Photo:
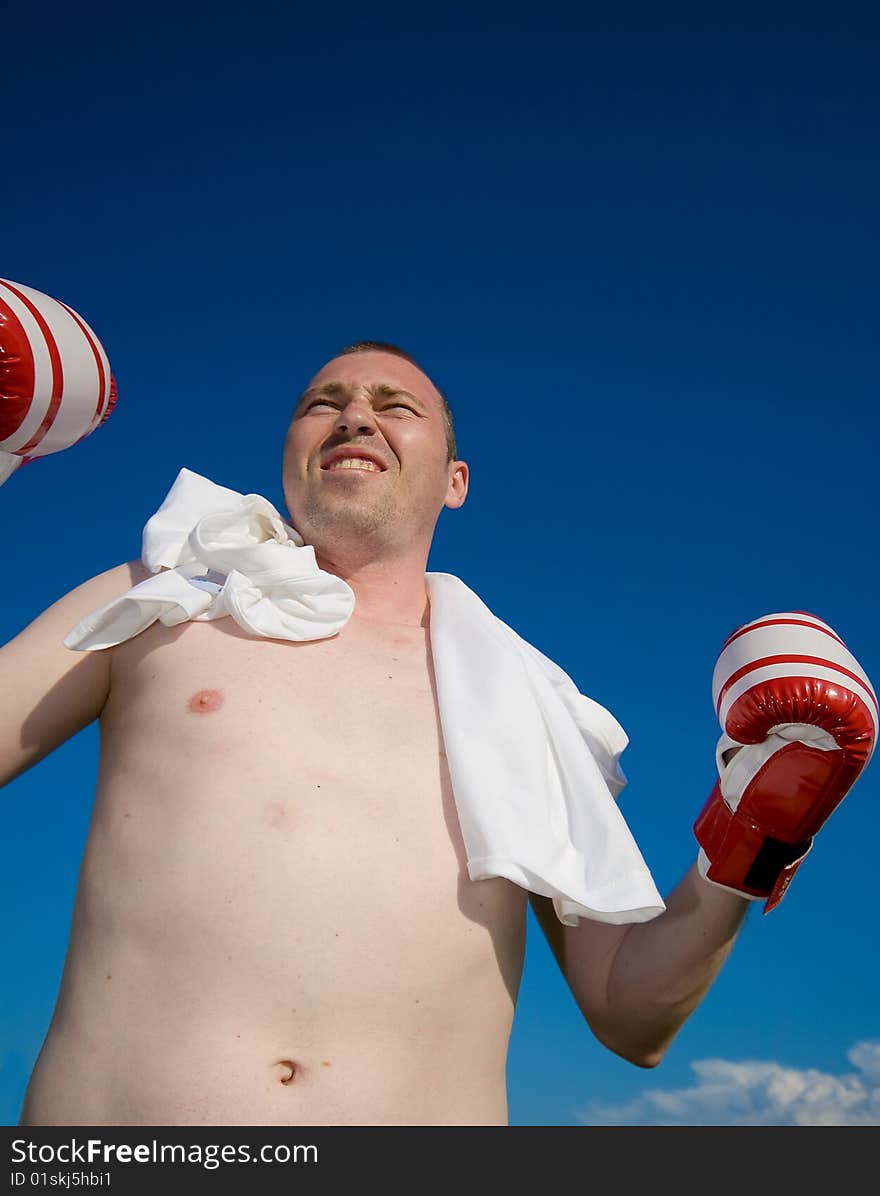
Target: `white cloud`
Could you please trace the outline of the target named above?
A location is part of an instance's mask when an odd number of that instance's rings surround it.
[[[857,1042],[846,1055],[854,1070],[837,1076],[810,1069],[801,1071],[772,1062],[705,1059],[690,1064],[697,1081],[692,1087],[676,1090],[649,1090],[623,1105],[612,1106],[594,1102],[573,1114],[584,1125],[723,1126],[748,1125],[787,1126],[880,1126],[880,1040]]]

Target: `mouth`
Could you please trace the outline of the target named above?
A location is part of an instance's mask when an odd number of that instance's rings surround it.
[[[349,453],[333,454],[321,467],[322,472],[361,472],[378,473],[385,472],[386,467],[374,457],[363,454]]]

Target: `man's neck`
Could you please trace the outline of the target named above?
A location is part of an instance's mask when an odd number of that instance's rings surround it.
[[[429,608],[425,578],[425,562],[421,560],[382,560],[354,563],[337,562],[322,556],[316,552],[316,560],[320,568],[342,578],[352,587],[356,600],[352,620],[357,622],[428,627]]]

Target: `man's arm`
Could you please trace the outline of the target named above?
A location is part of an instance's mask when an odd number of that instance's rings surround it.
[[[98,717],[110,692],[110,651],[79,652],[63,646],[64,636],[86,615],[114,599],[151,574],[139,561],[130,561],[94,576],[59,599],[0,649],[0,788],[28,770]]]
[[[643,1067],[659,1064],[679,1029],[707,993],[730,952],[751,900],[763,900],[765,913],[778,906],[822,826],[860,776],[871,757],[878,734],[878,702],[871,681],[838,634],[818,617],[802,610],[770,613],[737,628],[725,641],[713,671],[712,694],[722,733],[715,750],[719,777],[693,828],[700,849],[694,864],[667,899],[664,913],[649,922],[611,926],[583,918],[575,928],[560,924],[549,899],[530,895],[533,909],[578,1006],[597,1037],[614,1052]]]
[[[594,1035],[612,1051],[636,1065],[649,1068],[659,1064],[679,1030],[709,990],[731,950],[750,904],[747,899],[703,880],[695,863],[667,898],[665,912],[648,922],[612,925],[581,917],[577,926],[565,926],[559,921],[550,899],[530,893],[530,904],[573,997]]]

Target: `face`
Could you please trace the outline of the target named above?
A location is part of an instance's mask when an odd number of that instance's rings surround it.
[[[468,474],[465,462],[448,460],[441,399],[430,380],[416,366],[394,354],[370,350],[332,359],[312,378],[295,411],[285,442],[283,458],[283,488],[291,521],[306,541],[329,556],[368,537],[373,546],[426,554],[442,507],[460,507],[466,497]]]

